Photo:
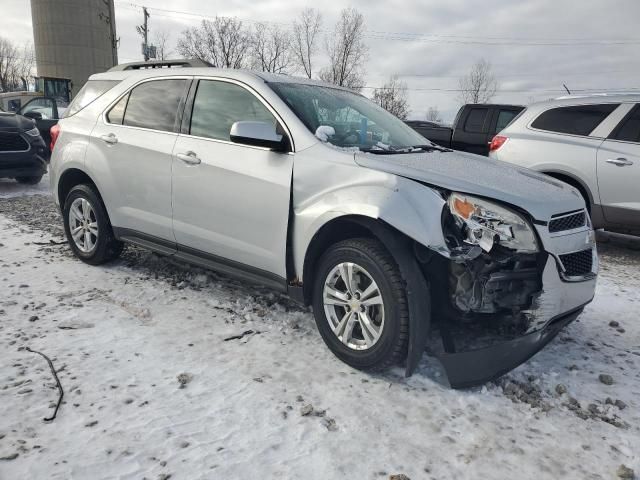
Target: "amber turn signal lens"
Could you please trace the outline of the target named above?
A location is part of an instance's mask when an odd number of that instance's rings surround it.
[[[467,221],[470,217],[475,210],[475,205],[463,198],[456,196],[453,201],[453,206],[456,213]]]

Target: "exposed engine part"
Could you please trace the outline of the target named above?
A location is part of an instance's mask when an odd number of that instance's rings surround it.
[[[495,253],[489,254],[484,253],[474,259],[462,263],[450,262],[449,290],[453,305],[462,312],[487,313],[516,313],[529,307],[534,297],[541,289],[541,272],[535,255],[522,255],[516,254],[501,256]]]

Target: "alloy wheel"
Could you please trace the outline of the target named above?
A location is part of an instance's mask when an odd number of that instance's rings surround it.
[[[324,310],[331,329],[342,343],[353,350],[368,350],[379,340],[384,327],[384,303],[379,287],[371,275],[361,266],[351,262],[344,262],[337,265],[329,272],[324,283],[323,296]]]
[[[72,203],[69,212],[69,230],[73,241],[76,247],[83,253],[91,253],[96,247],[98,239],[99,230],[95,212],[90,202],[84,198],[76,198]]]

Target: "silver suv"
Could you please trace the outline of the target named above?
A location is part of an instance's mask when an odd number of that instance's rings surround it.
[[[305,304],[311,304],[321,336],[337,357],[355,368],[379,370],[404,361],[410,375],[427,347],[442,363],[454,388],[477,384],[507,372],[533,355],[593,299],[598,264],[593,233],[582,197],[576,189],[535,172],[435,146],[402,122],[357,93],[314,81],[246,71],[205,68],[160,69],[111,71],[92,76],[53,133],[54,149],[51,164],[51,188],[61,210],[70,247],[80,260],[95,265],[117,258],[125,242],[277,289]]]
[[[515,119],[491,142],[490,157],[543,172],[576,187],[584,197],[590,211],[594,227],[627,233],[640,234],[640,118],[640,94],[601,95],[565,97],[531,105]]]

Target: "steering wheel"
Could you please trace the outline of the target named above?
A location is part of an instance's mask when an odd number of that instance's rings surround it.
[[[360,133],[360,131],[353,129],[352,129],[341,135],[335,135],[336,139],[342,144],[344,145],[346,139],[353,135],[357,136],[357,140],[355,143],[351,142],[348,143],[348,145],[359,145]]]

